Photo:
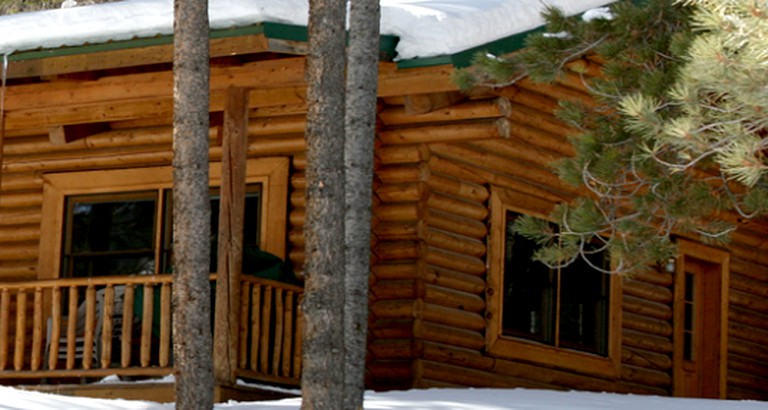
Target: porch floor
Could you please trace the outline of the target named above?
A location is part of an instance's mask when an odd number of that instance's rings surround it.
[[[167,382],[143,383],[103,383],[81,384],[35,385],[16,386],[16,388],[70,396],[109,399],[146,400],[164,403],[174,402],[175,397],[174,384]],[[247,386],[236,385],[238,386],[216,386],[214,392],[214,401],[218,403],[230,400],[239,401],[264,401],[295,397],[293,394]]]

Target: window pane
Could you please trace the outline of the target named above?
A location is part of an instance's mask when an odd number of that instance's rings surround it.
[[[607,354],[608,299],[610,276],[595,269],[582,259],[577,259],[573,264],[561,269],[560,335],[560,346],[604,355]],[[591,263],[603,269],[607,267],[603,261],[603,253],[590,256]]]
[[[154,272],[154,230],[156,198],[152,192],[109,195],[78,196],[67,198],[67,221],[65,229],[64,276],[85,277],[85,276],[147,273]]]
[[[258,249],[260,233],[260,218],[261,188],[260,184],[249,184],[246,188],[243,242],[243,254],[247,254],[249,249]],[[173,207],[172,190],[168,189],[163,192],[165,199],[163,246],[163,259],[161,268],[162,272],[172,272],[172,211]],[[211,192],[211,215],[210,219],[211,241],[210,272],[217,272],[218,231],[220,204],[219,188],[213,188]],[[245,272],[249,260],[245,259],[242,264]]]
[[[513,228],[515,219],[519,215],[508,211],[506,222],[504,274],[504,305],[502,317],[503,333],[554,345],[555,302],[556,295],[555,278],[553,272],[544,265],[531,259],[537,246],[534,242],[514,233]]]

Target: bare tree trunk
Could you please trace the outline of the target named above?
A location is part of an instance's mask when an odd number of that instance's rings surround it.
[[[309,49],[307,62],[308,106],[306,138],[307,142],[307,200],[306,245],[304,313],[303,363],[302,376],[303,409],[342,409],[344,361],[343,323],[344,271],[344,178],[343,173],[344,107],[345,22],[346,2],[337,0],[310,0]]]
[[[374,144],[376,124],[379,42],[379,0],[351,0],[348,48],[345,125],[345,199],[346,203],[345,228],[345,271],[344,328],[345,354],[344,409],[362,409],[364,392],[364,373],[367,347],[368,289],[371,252],[371,212]]]
[[[173,170],[174,174],[173,213],[174,286],[173,291],[173,347],[176,372],[176,407],[180,409],[211,409],[213,405],[213,390],[210,288],[208,279],[210,262],[210,208],[208,183],[209,79],[208,0],[175,0],[174,55],[174,101]]]

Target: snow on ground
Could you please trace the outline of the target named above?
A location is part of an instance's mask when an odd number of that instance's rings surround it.
[[[365,409],[372,410],[548,410],[646,410],[653,409],[676,410],[768,410],[768,402],[665,398],[654,396],[646,396],[583,392],[562,392],[520,389],[430,389],[380,393],[366,392]],[[173,410],[173,404],[161,404],[152,402],[79,398],[19,390],[8,387],[0,387],[0,409],[17,410],[78,410],[82,409],[101,410]],[[299,410],[301,398],[274,401],[256,402],[232,402],[215,405],[217,410]]]
[[[457,53],[502,38],[533,29],[543,24],[541,12],[547,5],[559,7],[568,14],[577,14],[615,0],[381,0],[382,11],[381,26],[382,33],[401,37],[397,49],[400,60]],[[0,17],[0,54],[29,50],[54,48],[151,37],[171,34],[173,30],[173,0],[127,0],[118,2],[26,13]],[[308,4],[307,0],[209,0],[210,25],[214,30],[246,26],[262,22],[272,22],[307,26]]]

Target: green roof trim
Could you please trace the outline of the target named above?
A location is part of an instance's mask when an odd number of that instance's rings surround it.
[[[155,37],[140,38],[96,44],[87,44],[79,46],[67,46],[50,49],[31,50],[13,53],[9,56],[9,61],[21,61],[110,51],[168,45],[173,43],[173,35],[163,35]],[[209,37],[213,39],[263,34],[268,38],[302,42],[306,42],[308,38],[306,26],[301,26],[279,23],[265,22],[248,26],[224,29],[211,30]],[[382,35],[380,41],[381,56],[391,61],[395,54],[395,48],[400,38],[389,35]]]

